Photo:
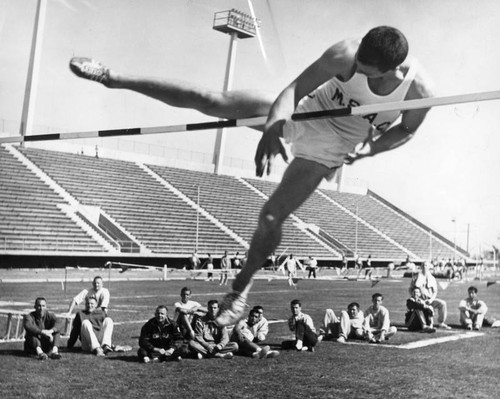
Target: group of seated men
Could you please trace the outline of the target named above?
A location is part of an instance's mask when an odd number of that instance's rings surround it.
[[[264,316],[262,306],[255,306],[250,310],[247,318],[238,322],[231,330],[217,325],[214,321],[220,307],[216,300],[210,300],[206,307],[191,299],[191,290],[185,286],[181,291],[181,299],[174,304],[174,316],[169,318],[167,305],[157,305],[154,317],[147,321],[141,329],[138,354],[139,360],[145,363],[167,360],[179,360],[184,357],[230,359],[236,354],[260,359],[277,357],[280,353],[264,343],[270,328]],[[350,339],[362,339],[372,343],[384,342],[396,333],[397,329],[391,325],[388,309],[383,304],[383,295],[375,292],[372,296],[372,304],[364,313],[357,302],[352,302],[337,316],[332,309],[326,309],[321,328],[317,331],[310,316],[302,312],[302,304],[298,299],[290,303],[291,315],[288,319],[288,326],[295,338],[283,341],[280,348],[304,351],[314,351],[317,344],[324,340],[335,340],[342,343]],[[80,292],[71,302],[69,312],[84,300],[86,307],[76,313],[67,346],[70,350],[80,339],[82,351],[104,356],[116,348],[112,343],[113,321],[107,314],[110,296],[100,277],[95,277],[91,289]],[[435,327],[450,328],[446,323],[446,302],[437,298],[437,283],[429,271],[428,265],[424,264],[421,271],[413,277],[409,288],[410,296],[406,302],[405,326],[411,331],[435,332]],[[59,352],[60,335],[55,314],[47,310],[47,301],[42,296],[35,300],[35,310],[24,317],[24,326],[26,333],[24,347],[25,352],[41,360],[62,358]],[[487,307],[484,301],[479,300],[477,287],[468,288],[468,297],[459,303],[460,323],[463,328],[479,330],[485,321],[494,328],[500,326],[500,321],[485,318]],[[433,323],[434,311],[439,312],[437,325]]]
[[[168,308],[164,305],[160,305],[156,308],[155,315],[141,329],[138,354],[140,361],[145,363],[169,360],[179,360],[184,357],[230,359],[236,354],[261,359],[279,356],[279,352],[271,349],[269,345],[259,345],[266,339],[269,329],[267,320],[263,316],[263,309],[260,305],[253,307],[248,314],[248,318],[239,322],[230,332],[227,328],[218,326],[214,321],[219,309],[218,300],[209,300],[206,307],[195,301],[191,300],[191,290],[185,286],[181,291],[181,301],[174,303],[175,315],[172,319],[168,315]]]

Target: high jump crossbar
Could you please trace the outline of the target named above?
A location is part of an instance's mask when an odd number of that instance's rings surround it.
[[[143,135],[208,130],[223,128],[263,126],[268,118],[263,116],[253,118],[224,120],[207,122],[153,127],[100,130],[76,132],[54,133],[7,137],[0,138],[0,143],[12,143],[38,141],[47,141],[105,137]],[[320,111],[292,114],[292,120],[297,122],[314,119],[343,117],[375,114],[381,112],[431,108],[437,106],[441,106],[474,102],[496,100],[500,99],[500,90],[495,91],[481,92],[449,96],[438,97],[365,105]]]

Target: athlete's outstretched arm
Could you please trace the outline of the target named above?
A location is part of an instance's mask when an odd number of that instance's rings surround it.
[[[423,122],[430,108],[424,109],[409,110],[402,112],[401,122],[395,125],[377,137],[373,126],[370,130],[368,138],[364,143],[360,143],[355,149],[353,153],[348,154],[344,163],[350,164],[362,158],[398,148],[410,140]],[[421,75],[417,75],[408,92],[405,100],[409,100],[433,97],[433,91],[428,80],[423,78]]]

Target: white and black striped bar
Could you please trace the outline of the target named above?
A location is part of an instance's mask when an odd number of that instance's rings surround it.
[[[0,138],[0,143],[8,143],[61,140],[122,136],[143,135],[217,129],[222,128],[263,126],[268,118],[264,116],[255,118],[223,120],[188,124],[141,128],[131,128],[77,132],[61,133],[54,133]],[[492,91],[450,96],[429,98],[396,102],[384,103],[313,112],[292,114],[292,120],[299,122],[303,120],[373,114],[379,112],[431,108],[431,107],[500,99],[500,91]]]
[[[340,109],[328,110],[296,114],[292,115],[292,120],[299,121],[310,119],[315,119],[337,117],[347,116],[366,115],[389,111],[402,111],[416,109],[422,109],[440,106],[474,102],[485,101],[500,99],[500,91],[491,91],[450,96],[419,99],[396,102],[392,102],[359,106],[355,107],[348,107]]]

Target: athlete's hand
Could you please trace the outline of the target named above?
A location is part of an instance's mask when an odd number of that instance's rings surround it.
[[[351,164],[358,160],[363,158],[369,156],[373,155],[373,145],[374,141],[373,138],[375,131],[376,133],[376,129],[372,124],[369,129],[368,136],[366,140],[362,143],[357,144],[353,152],[347,154],[344,163],[347,164]]]
[[[175,349],[174,348],[170,348],[170,349],[164,351],[164,355],[167,356],[171,356],[174,352]]]
[[[258,145],[255,157],[256,170],[256,174],[258,177],[262,177],[267,168],[267,176],[272,172],[272,164],[277,154],[280,154],[285,162],[288,162],[288,157],[285,149],[280,139],[285,121],[284,120],[280,120],[266,128]]]
[[[51,330],[43,329],[42,331],[41,329],[41,334],[45,336],[49,341],[50,342],[54,341],[53,340],[53,334],[52,336],[53,331]]]

